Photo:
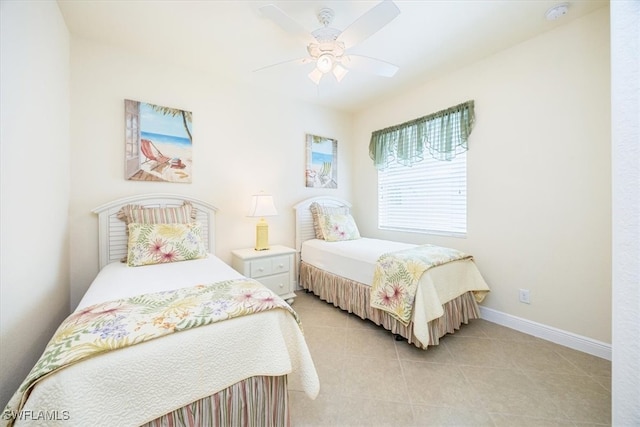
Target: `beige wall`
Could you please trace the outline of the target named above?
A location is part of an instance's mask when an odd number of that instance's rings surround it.
[[[611,343],[611,215],[609,23],[608,7],[596,12],[386,101],[357,115],[355,123],[354,198],[357,219],[363,234],[420,243],[433,243],[455,247],[474,254],[478,265],[493,290],[483,305],[504,313],[606,343]],[[367,155],[370,135],[372,131],[428,114],[470,99],[475,100],[476,124],[470,139],[468,157],[468,236],[463,239],[385,232],[377,230],[376,205],[376,173]],[[518,302],[519,288],[530,289],[531,305]]]
[[[220,208],[217,218],[217,255],[227,262],[231,261],[230,251],[235,248],[250,247],[254,244],[256,218],[246,218],[251,195],[262,190],[273,193],[279,216],[268,218],[270,242],[293,246],[294,242],[293,204],[301,199],[325,193],[350,197],[351,180],[348,166],[352,161],[349,145],[351,138],[351,117],[331,110],[279,98],[276,93],[261,92],[215,75],[182,69],[149,60],[124,51],[83,40],[73,39],[71,69],[72,74],[71,103],[72,149],[70,218],[71,224],[71,308],[75,307],[98,271],[97,246],[97,217],[90,212],[93,208],[117,198],[149,192],[170,192],[198,197]],[[193,183],[187,184],[125,181],[124,176],[124,99],[131,99],[188,110],[193,113]],[[305,155],[305,132],[338,138],[338,172],[339,188],[335,190],[306,189],[304,179]]]
[[[0,5],[1,51],[0,72],[1,99],[0,110],[1,211],[0,288],[0,403],[3,407],[31,369],[58,325],[68,313],[69,271],[68,233],[69,173],[69,34],[55,2],[31,2],[1,1]]]

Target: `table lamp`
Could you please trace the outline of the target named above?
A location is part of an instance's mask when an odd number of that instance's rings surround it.
[[[268,237],[268,225],[264,218],[265,217],[278,215],[274,205],[273,196],[262,192],[252,196],[251,207],[248,216],[251,217],[259,217],[260,219],[256,226],[256,239],[255,250],[269,250]]]

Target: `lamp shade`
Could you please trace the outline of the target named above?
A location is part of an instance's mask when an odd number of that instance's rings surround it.
[[[277,211],[274,205],[273,196],[268,194],[261,193],[252,196],[251,206],[249,212],[248,217],[260,217],[273,216],[277,215]]]

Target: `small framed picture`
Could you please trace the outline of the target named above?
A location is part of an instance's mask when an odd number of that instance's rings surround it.
[[[315,188],[337,188],[337,140],[320,136],[308,134],[306,136],[306,166],[305,175],[306,187]]]

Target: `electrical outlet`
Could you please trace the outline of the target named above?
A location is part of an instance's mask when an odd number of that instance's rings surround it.
[[[519,289],[519,301],[523,303],[530,304],[530,291],[527,289]]]

